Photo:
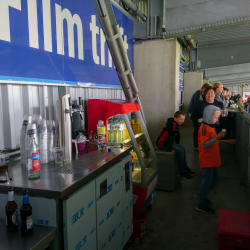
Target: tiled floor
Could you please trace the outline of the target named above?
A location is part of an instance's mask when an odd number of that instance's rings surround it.
[[[147,219],[148,226],[143,244],[134,245],[130,245],[129,250],[133,249],[144,250],[214,250],[218,249],[218,210],[221,209],[250,212],[250,198],[246,187],[239,185],[240,181],[239,176],[239,170],[236,165],[235,158],[234,149],[228,145],[221,146],[221,150],[222,166],[220,167],[221,179],[219,183],[216,187],[209,195],[211,202],[211,208],[216,209],[216,214],[212,215],[204,214],[196,211],[197,199],[195,195],[199,190],[202,179],[202,174],[199,166],[198,151],[193,151],[192,138],[192,128],[184,127],[181,130],[181,145],[186,147],[187,160],[189,167],[197,173],[192,180],[183,179],[180,184],[174,192],[170,192],[156,191],[157,195],[157,199],[153,206],[151,211],[147,211],[148,221]]]

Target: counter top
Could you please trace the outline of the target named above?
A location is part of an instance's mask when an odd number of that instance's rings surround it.
[[[237,109],[232,109],[229,107],[225,109],[229,112],[236,113],[242,113],[243,111],[241,108]]]
[[[10,250],[14,249],[17,250],[38,250],[45,249],[49,244],[55,237],[57,228],[51,227],[37,225],[33,225],[33,234],[31,235],[25,236],[21,236],[21,231],[20,227],[15,231],[7,231],[6,228],[6,224],[5,220],[0,220],[0,229],[1,233],[0,235],[1,249]]]
[[[30,196],[38,196],[48,198],[61,199],[65,198],[76,190],[95,178],[125,156],[132,150],[133,146],[115,147],[111,147],[111,152],[107,152],[109,147],[108,145],[105,152],[98,150],[96,145],[90,145],[86,144],[84,151],[79,152],[77,160],[74,154],[72,163],[70,166],[66,164],[62,165],[58,165],[53,162],[41,165],[40,179],[36,180],[28,180],[27,171],[26,166],[19,163],[9,164],[9,174],[13,179],[7,183],[0,183],[0,193],[7,193],[7,187],[12,185],[16,194],[22,194],[23,188],[28,188]],[[82,168],[81,170],[81,165],[86,165]],[[71,174],[69,170],[73,170]]]

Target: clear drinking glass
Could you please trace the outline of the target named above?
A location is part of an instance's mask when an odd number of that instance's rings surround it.
[[[9,156],[10,155],[6,153],[4,154],[5,153],[0,153],[0,182],[9,182],[10,180],[10,178],[8,172]]]
[[[56,165],[57,164],[62,164],[64,159],[64,147],[54,147],[53,149],[53,153]]]
[[[226,117],[226,109],[224,107],[221,111],[222,115],[222,117]]]

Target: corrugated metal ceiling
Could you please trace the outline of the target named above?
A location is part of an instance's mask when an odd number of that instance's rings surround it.
[[[227,44],[237,43],[250,42],[250,24],[246,24],[242,25],[232,26],[225,28],[219,28],[202,31],[192,34],[192,36],[195,42],[199,44],[199,47],[203,47],[220,45]]]

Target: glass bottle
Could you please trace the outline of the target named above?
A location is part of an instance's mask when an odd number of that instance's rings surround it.
[[[101,148],[106,147],[106,128],[103,121],[101,120],[99,120],[97,126],[97,144],[98,148]]]
[[[23,204],[20,209],[21,225],[21,234],[24,235],[29,235],[33,233],[33,223],[32,208],[29,203],[28,189],[24,189],[23,192]]]
[[[111,142],[117,142],[117,130],[116,121],[116,117],[115,119],[114,117],[113,122],[111,125]]]
[[[17,211],[17,205],[14,199],[14,192],[13,187],[8,187],[8,201],[5,207],[6,217],[6,228],[8,231],[15,230],[18,228]]]
[[[108,119],[107,128],[107,141],[110,142],[111,142],[111,129],[112,119]]]
[[[25,145],[26,135],[28,123],[31,123],[32,121],[32,116],[30,115],[24,115],[22,127],[20,133],[20,146],[21,162],[22,164],[26,164],[27,160],[26,147]]]
[[[29,180],[33,180],[40,179],[40,159],[39,148],[37,144],[36,143],[35,138],[31,138],[30,144],[29,145],[27,149],[27,162],[28,174],[28,178]]]
[[[119,120],[117,124],[117,142],[123,143],[124,139],[124,128],[121,120]]]

